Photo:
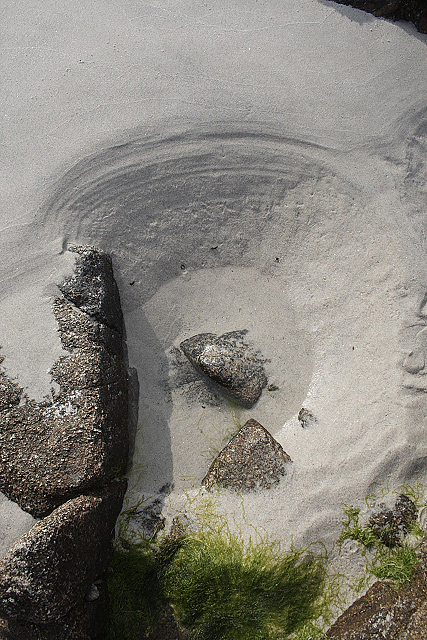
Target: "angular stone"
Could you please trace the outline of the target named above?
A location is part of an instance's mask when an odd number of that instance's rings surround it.
[[[249,407],[256,403],[261,395],[263,389],[267,384],[267,379],[262,362],[242,341],[243,332],[231,332],[218,337],[211,333],[198,334],[180,343],[181,349],[193,365],[200,370],[214,382],[227,394],[241,402],[244,406]]]
[[[317,425],[317,420],[316,418],[311,411],[305,408],[301,408],[301,409],[298,414],[298,419],[300,423],[303,428],[306,428]]]
[[[259,489],[267,489],[279,482],[282,476],[286,475],[288,463],[293,462],[280,445],[262,425],[255,420],[250,419],[245,424],[214,460],[202,483],[205,487],[210,488],[215,485],[241,492],[247,492]]]
[[[337,620],[327,632],[327,637],[331,640],[372,640],[376,638],[383,640],[401,640],[403,635],[414,615],[427,600],[427,591],[424,572],[421,567],[418,567],[412,579],[399,589],[393,588],[389,583],[377,581],[368,590],[365,595],[352,604]]]
[[[93,582],[99,578],[107,568],[110,544],[116,520],[120,511],[126,487],[126,481],[118,481],[110,484],[106,489],[96,494],[82,495],[63,504],[46,517],[34,525],[28,533],[21,537],[0,561],[0,616],[22,625],[26,622],[38,625],[50,624],[61,619],[75,607],[82,604]]]
[[[97,316],[117,325],[112,328],[91,317],[65,298],[55,298],[54,309],[63,346],[69,353],[58,360],[51,370],[52,379],[61,388],[52,398],[40,403],[22,397],[22,390],[9,380],[4,372],[0,372],[0,491],[35,517],[42,517],[67,500],[90,489],[100,487],[109,482],[126,466],[129,446],[128,421],[128,380],[124,360],[120,300],[112,298],[116,288],[115,283],[104,283],[112,275],[111,264],[100,252],[92,249],[82,249],[85,261],[91,263],[91,255],[99,268],[93,272],[85,268],[71,279],[74,299],[79,300],[76,291],[80,292],[86,307]],[[96,295],[90,296],[88,273],[93,275]],[[82,272],[83,284],[79,287],[78,274]],[[108,268],[102,273],[100,268],[104,263]]]

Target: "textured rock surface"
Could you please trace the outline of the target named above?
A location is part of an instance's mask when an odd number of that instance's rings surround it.
[[[65,503],[39,522],[26,534],[22,536],[0,561],[0,613],[10,621],[15,620],[20,626],[25,622],[41,625],[60,620],[77,605],[85,607],[83,601],[93,582],[101,576],[107,567],[109,547],[126,488],[126,481],[115,481],[99,494],[79,496]]]
[[[427,637],[427,601],[425,601],[414,614],[411,619],[404,633],[399,636],[399,640],[425,640]]]
[[[401,544],[404,537],[409,531],[410,526],[416,518],[417,510],[413,501],[407,496],[400,494],[394,499],[394,504],[388,505],[381,503],[375,507],[369,519],[369,523],[372,528],[385,545],[392,547]]]
[[[123,324],[121,306],[117,303],[119,299],[119,292],[114,277],[111,259],[109,255],[93,247],[82,247],[76,246],[68,249],[78,255],[73,276],[65,279],[59,286],[64,297],[89,316],[93,317],[100,323],[121,333]]]
[[[263,389],[267,384],[267,379],[262,362],[243,342],[242,337],[245,332],[241,331],[236,331],[219,336],[209,333],[198,334],[184,341],[180,345],[181,349],[194,366],[199,369],[229,395],[241,402],[245,406],[249,407],[256,403],[261,395]]]
[[[253,491],[260,488],[267,489],[279,482],[282,476],[286,474],[288,464],[292,461],[281,446],[260,423],[252,419],[247,421],[237,435],[232,439],[215,459],[201,483],[208,488],[215,485],[242,492]]]
[[[25,621],[9,620],[0,620],[0,637],[5,640],[105,640],[105,623],[108,598],[106,584],[99,585],[100,597],[94,602],[87,602],[84,598],[65,615],[58,620],[45,624],[39,624]]]
[[[327,637],[334,640],[414,640],[427,637],[426,616],[427,589],[426,572],[426,554],[427,546],[425,538],[421,546],[420,563],[412,579],[399,589],[395,589],[389,583],[376,581],[368,591],[345,611],[328,631]]]
[[[53,398],[40,403],[22,398],[22,390],[0,371],[0,489],[6,496],[35,517],[43,517],[63,502],[83,492],[106,484],[126,465],[128,450],[128,408],[127,375],[123,360],[123,329],[119,297],[109,257],[94,248],[75,248],[78,255],[75,274],[60,287],[76,302],[82,305],[82,310],[65,298],[55,298],[54,309],[63,346],[69,353],[58,360],[52,368],[52,380],[59,385],[59,392],[53,394]]]
[[[384,17],[399,21],[401,20],[413,22],[420,33],[427,33],[427,8],[425,0],[334,0],[338,3],[352,6],[356,8],[373,14],[378,17]]]

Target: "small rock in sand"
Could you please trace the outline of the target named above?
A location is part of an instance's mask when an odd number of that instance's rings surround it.
[[[256,403],[261,395],[263,389],[267,384],[267,379],[262,362],[241,339],[246,331],[238,331],[225,334],[219,337],[211,333],[204,333],[196,335],[180,343],[181,349],[193,365],[200,370],[213,381],[227,394],[238,400],[246,407],[250,407]]]
[[[279,482],[282,476],[286,474],[288,464],[293,461],[280,445],[262,425],[255,420],[250,419],[245,424],[220,453],[213,462],[202,483],[207,489],[215,485],[241,492],[247,492],[259,489],[267,489]]]

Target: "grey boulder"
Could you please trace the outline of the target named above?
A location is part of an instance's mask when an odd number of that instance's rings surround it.
[[[58,621],[75,607],[86,602],[85,597],[92,585],[106,571],[115,522],[120,511],[127,482],[115,481],[99,493],[82,495],[65,503],[34,525],[30,531],[19,539],[0,561],[0,615],[13,624],[14,619],[20,626],[26,623],[43,625]]]
[[[261,396],[263,388],[268,384],[262,361],[242,340],[242,336],[245,332],[237,331],[217,336],[211,333],[204,333],[196,335],[180,343],[180,347],[192,364],[212,381],[218,385],[221,390],[247,407],[253,406]]]
[[[17,384],[0,371],[0,491],[34,517],[42,517],[70,498],[108,483],[126,466],[129,446],[128,423],[128,381],[123,349],[123,329],[119,295],[113,276],[110,258],[96,249],[79,247],[75,275],[61,288],[71,296],[72,300],[57,296],[53,310],[57,320],[62,344],[67,353],[56,362],[51,371],[52,380],[59,385],[59,390],[52,398],[40,403],[25,398]]]

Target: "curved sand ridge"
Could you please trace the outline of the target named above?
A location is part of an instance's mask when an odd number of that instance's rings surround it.
[[[113,255],[125,318],[130,366],[137,368],[140,382],[139,427],[136,437],[130,501],[156,494],[165,483],[176,483],[170,501],[172,507],[180,505],[182,493],[198,487],[215,450],[239,423],[252,416],[272,432],[293,460],[292,471],[276,489],[245,498],[246,519],[289,543],[292,533],[296,542],[333,539],[340,528],[341,502],[359,503],[378,481],[411,482],[425,477],[422,421],[413,420],[413,412],[424,411],[423,406],[408,409],[408,393],[402,386],[401,365],[405,356],[401,333],[425,293],[418,282],[422,248],[408,233],[408,217],[393,184],[385,179],[381,196],[354,171],[356,185],[332,169],[333,153],[255,126],[242,130],[220,127],[148,138],[138,137],[79,162],[60,182],[43,215],[43,227],[53,240],[60,237],[64,250],[68,242],[96,245]],[[200,332],[221,333],[248,328],[247,339],[268,359],[265,370],[278,391],[264,391],[259,403],[250,410],[237,410],[224,400],[209,405],[196,382],[181,377],[175,349],[183,339]],[[296,417],[302,405],[312,411],[318,423],[303,430]],[[366,174],[367,159],[359,152],[360,175]],[[228,495],[225,507],[233,509],[240,500]]]

